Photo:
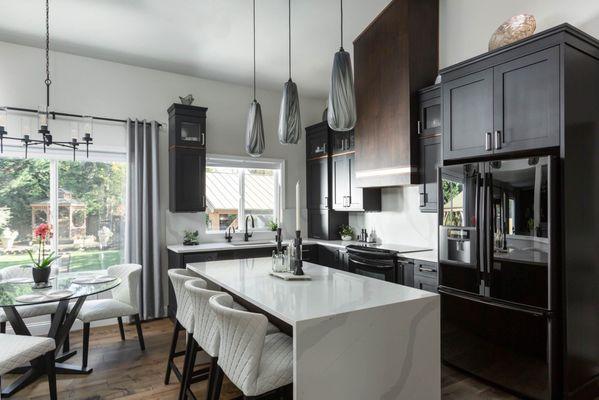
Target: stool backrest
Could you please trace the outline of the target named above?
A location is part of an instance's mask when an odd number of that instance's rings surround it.
[[[220,335],[218,323],[216,315],[214,311],[209,305],[209,299],[213,296],[223,294],[223,292],[215,291],[206,289],[207,283],[202,279],[185,282],[185,287],[189,292],[192,299],[194,318],[194,330],[193,334],[194,338],[201,348],[211,357],[216,357],[219,355]],[[223,298],[222,302],[226,307],[231,307],[233,303],[233,299],[230,295],[226,294],[226,298]]]
[[[253,392],[256,386],[260,363],[266,335],[268,320],[265,315],[232,309],[227,305],[229,301],[226,294],[220,294],[210,298],[209,304],[216,314],[219,326],[220,336],[219,356],[218,363],[230,380],[244,393]]]
[[[180,269],[168,269],[168,275],[173,287],[173,289],[177,304],[177,308],[176,317],[178,321],[188,333],[193,333],[194,321],[192,304],[190,294],[184,287],[185,283],[190,280],[198,279],[198,277],[190,271],[185,269],[180,268]]]
[[[112,294],[113,298],[121,302],[129,305],[139,312],[139,291],[142,267],[140,264],[121,264],[112,266],[107,269],[107,274],[121,279],[121,284],[116,287],[112,290]]]

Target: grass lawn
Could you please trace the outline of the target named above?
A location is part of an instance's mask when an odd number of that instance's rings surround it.
[[[122,250],[106,250],[102,251],[98,250],[90,250],[88,251],[75,251],[70,253],[71,257],[69,271],[74,272],[104,269],[112,265],[122,263]],[[20,254],[16,255],[7,254],[3,255],[0,255],[0,269],[8,266],[25,264],[29,264],[32,262],[27,254]]]

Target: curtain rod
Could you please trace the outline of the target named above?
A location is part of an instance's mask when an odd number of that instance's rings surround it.
[[[105,117],[89,116],[93,119],[103,121],[115,122],[126,123],[128,120],[112,118]],[[83,118],[83,115],[66,113],[56,112],[51,112],[53,119],[56,119],[56,116],[68,117],[79,118]],[[32,113],[38,113],[38,110],[14,107],[6,107],[7,110]],[[159,122],[156,122],[160,128],[163,124]]]

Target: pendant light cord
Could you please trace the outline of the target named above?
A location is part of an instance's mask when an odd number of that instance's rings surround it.
[[[288,49],[289,55],[288,53],[289,63],[289,67],[288,65],[289,71],[289,80],[291,80],[291,0],[289,0],[288,3],[288,41],[289,39]]]
[[[46,0],[46,47],[45,51],[46,63],[46,77],[45,82],[47,94],[47,100],[46,105],[48,109],[50,102],[50,88],[51,82],[50,78],[49,59],[49,44],[50,40],[49,31],[49,0]]]
[[[343,0],[340,0],[340,17],[341,21],[340,26],[341,26],[340,35],[340,42],[341,44],[340,49],[343,50]]]
[[[253,0],[253,93],[254,101],[256,101],[256,17],[255,4],[255,0]]]

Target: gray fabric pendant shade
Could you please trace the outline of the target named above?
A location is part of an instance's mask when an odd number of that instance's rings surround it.
[[[302,125],[301,127],[300,107],[299,96],[297,86],[292,80],[291,75],[291,0],[288,0],[288,34],[289,41],[288,45],[289,55],[289,80],[284,85],[280,108],[278,131],[278,136],[280,144],[297,144],[301,137]]]
[[[246,127],[246,140],[245,149],[248,155],[255,157],[261,157],[265,148],[265,141],[262,116],[260,103],[256,99],[256,66],[255,45],[256,41],[255,16],[255,0],[253,0],[253,58],[253,69],[253,92],[254,98],[250,105]]]
[[[341,44],[340,49],[334,56],[329,92],[327,116],[327,121],[330,128],[336,131],[347,131],[352,130],[355,126],[357,117],[354,86],[350,54],[343,49],[343,1],[340,0],[341,36]]]

